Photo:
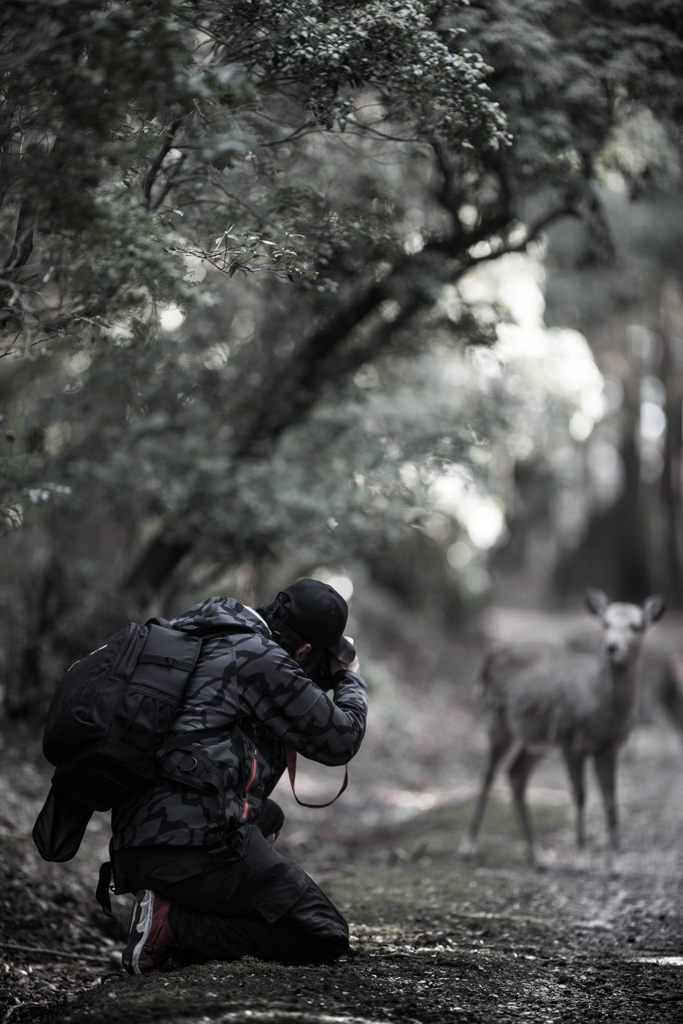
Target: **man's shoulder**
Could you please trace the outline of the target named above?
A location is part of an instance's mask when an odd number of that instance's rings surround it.
[[[243,690],[251,692],[253,697],[257,692],[274,700],[292,700],[308,692],[308,700],[313,702],[319,698],[322,692],[305,675],[296,661],[280,646],[273,639],[262,637],[252,637],[239,640],[235,645],[235,668],[237,680]]]
[[[271,638],[254,633],[232,636],[237,667],[239,672],[260,671],[268,666],[274,669],[298,668],[296,663],[286,651]]]
[[[207,679],[225,677],[226,670],[231,674],[254,662],[276,660],[278,654],[286,656],[284,651],[270,638],[254,632],[246,632],[213,637],[204,641],[201,653],[193,675],[206,681]]]
[[[205,642],[194,674],[205,676],[219,676],[232,665],[239,675],[249,675],[255,672],[276,672],[289,669],[298,669],[295,661],[271,638],[255,632],[245,632],[222,637],[215,637]]]

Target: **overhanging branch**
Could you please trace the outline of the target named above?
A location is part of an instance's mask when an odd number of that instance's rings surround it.
[[[151,165],[145,179],[143,191],[145,202],[146,209],[151,209],[151,195],[153,186],[164,160],[173,146],[175,137],[181,122],[180,118],[175,118],[171,124],[166,130],[168,134],[157,156]]]
[[[33,236],[35,221],[35,212],[32,202],[24,196],[20,206],[12,249],[9,257],[3,268],[3,276],[10,281],[16,281],[21,271],[30,257],[33,247]]]

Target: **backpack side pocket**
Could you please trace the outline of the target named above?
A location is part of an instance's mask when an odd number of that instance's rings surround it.
[[[46,801],[35,823],[32,834],[33,840],[42,858],[48,861],[64,862],[73,858],[78,851],[84,834],[93,812],[91,808],[70,799],[51,787]]]

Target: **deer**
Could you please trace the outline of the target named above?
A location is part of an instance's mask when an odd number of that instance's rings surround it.
[[[515,807],[526,839],[530,861],[539,870],[546,868],[536,845],[525,794],[531,772],[550,748],[559,746],[568,772],[576,814],[576,866],[580,871],[586,868],[585,817],[585,763],[592,756],[605,812],[609,841],[607,860],[610,872],[614,873],[619,844],[618,817],[615,790],[617,756],[632,727],[638,697],[637,666],[645,632],[665,613],[666,601],[662,595],[652,594],[640,605],[611,601],[603,591],[589,586],[585,593],[586,606],[602,627],[601,651],[593,654],[538,642],[505,643],[493,646],[487,654],[477,689],[488,723],[489,754],[481,786],[468,830],[459,848],[459,858],[468,859],[473,853],[489,793],[500,764],[512,748],[508,772]]]
[[[683,737],[683,654],[679,653],[668,658],[665,667],[663,682],[660,695],[664,708],[668,715],[670,721]]]

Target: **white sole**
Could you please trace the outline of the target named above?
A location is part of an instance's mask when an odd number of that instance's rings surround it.
[[[130,933],[139,932],[139,938],[133,948],[130,960],[130,967],[135,974],[140,974],[139,959],[150,930],[153,916],[154,894],[152,890],[142,890],[142,899],[139,892],[136,896],[136,902],[132,910]]]

